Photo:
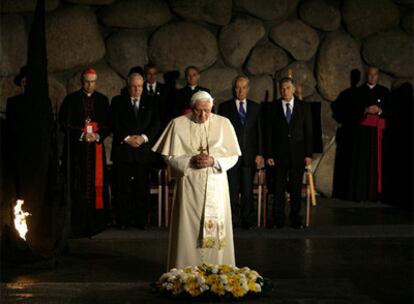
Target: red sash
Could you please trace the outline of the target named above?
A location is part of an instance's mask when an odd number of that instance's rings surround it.
[[[382,118],[375,114],[367,114],[366,118],[361,122],[362,127],[363,126],[374,127],[377,129],[377,163],[378,179],[377,184],[378,182],[378,192],[382,194],[382,146],[383,132],[385,128],[385,119]]]
[[[103,159],[103,144],[96,142],[95,145],[95,209],[103,209],[104,205],[103,200],[103,186],[104,182],[103,174],[104,176]],[[92,128],[93,133],[95,133],[99,130],[98,123],[94,122],[85,121],[85,127],[83,130],[84,133],[87,133],[88,129]]]

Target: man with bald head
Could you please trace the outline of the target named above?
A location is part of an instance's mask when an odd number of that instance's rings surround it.
[[[237,76],[233,82],[233,92],[234,98],[224,102],[219,105],[218,114],[228,118],[235,129],[242,154],[233,168],[229,170],[228,175],[232,212],[234,226],[241,226],[247,229],[252,225],[251,218],[253,207],[253,180],[257,167],[263,166],[263,149],[262,132],[261,109],[260,104],[248,99],[249,88],[249,79],[245,76]]]
[[[89,68],[81,72],[80,80],[81,88],[65,97],[59,112],[59,121],[65,135],[63,161],[65,170],[67,168],[68,185],[71,191],[71,228],[72,236],[79,237],[89,237],[101,231],[106,227],[105,218],[105,209],[108,196],[105,169],[105,149],[102,141],[109,135],[108,120],[109,101],[107,97],[96,91],[98,79],[96,69]]]
[[[151,159],[151,147],[158,133],[160,123],[156,105],[149,100],[148,96],[143,94],[144,78],[138,73],[133,73],[128,76],[127,85],[127,90],[128,94],[122,94],[113,98],[110,110],[110,124],[113,132],[112,155],[112,159],[116,168],[116,186],[117,192],[116,207],[117,221],[121,228],[125,229],[131,226],[135,226],[139,228],[145,228],[147,216],[147,211],[150,198],[149,187],[149,174]]]

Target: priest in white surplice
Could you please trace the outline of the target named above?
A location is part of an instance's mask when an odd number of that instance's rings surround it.
[[[199,265],[203,263],[235,265],[232,223],[227,176],[226,171],[235,165],[241,153],[233,126],[227,118],[211,113],[213,105],[213,100],[209,93],[200,90],[192,96],[191,102],[192,112],[177,118],[171,121],[153,148],[154,151],[163,155],[172,168],[177,178],[173,202],[169,242],[168,259],[168,269]]]

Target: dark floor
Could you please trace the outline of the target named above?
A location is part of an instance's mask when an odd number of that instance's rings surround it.
[[[248,231],[235,229],[236,258],[238,266],[249,266],[272,280],[276,287],[268,297],[253,301],[256,303],[319,303],[327,304],[338,303],[413,303],[413,238],[412,213],[373,203],[362,204],[322,199],[313,210],[313,222],[310,228],[299,231],[288,228],[279,230],[253,229]],[[151,228],[147,231],[130,230],[126,231],[108,230],[92,239],[72,239],[70,255],[60,257],[56,264],[50,263],[19,266],[2,263],[1,268],[1,303],[164,303],[173,302],[152,293],[150,286],[165,270],[168,231],[164,229]]]

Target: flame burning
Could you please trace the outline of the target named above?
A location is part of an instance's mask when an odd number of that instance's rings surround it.
[[[17,231],[22,239],[26,240],[26,235],[28,231],[28,229],[26,221],[26,217],[31,215],[31,214],[27,212],[22,210],[22,205],[24,204],[24,200],[23,200],[18,199],[16,204],[14,208],[14,223],[16,231]]]

